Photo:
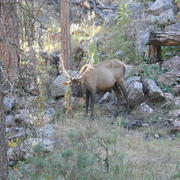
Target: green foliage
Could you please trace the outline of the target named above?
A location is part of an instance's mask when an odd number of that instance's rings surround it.
[[[161,47],[162,53],[161,54],[161,58],[164,60],[170,57],[174,56],[178,55],[176,54],[180,52],[180,47],[176,46],[163,46]]]
[[[117,21],[119,21],[117,23],[124,27],[125,27],[127,23],[129,23],[130,20],[129,17],[131,13],[132,12],[128,9],[128,5],[126,1],[124,0],[122,0],[119,6],[118,13]]]
[[[99,55],[98,54],[97,45],[91,40],[89,45],[88,52],[89,58],[86,58],[84,59],[86,63],[98,64],[100,61]]]
[[[148,64],[144,62],[142,63],[141,63],[138,70],[141,76],[155,80],[156,80],[158,76],[162,74],[164,71],[158,64]]]
[[[179,179],[180,179],[180,168],[175,175],[174,174],[173,179],[176,179],[174,180]]]
[[[34,146],[33,145],[33,149],[34,153],[38,154],[41,153],[42,149],[43,151],[43,145],[42,144],[38,144]]]
[[[165,83],[158,83],[158,84],[164,93],[165,92],[171,92],[172,90],[172,86],[164,84]]]
[[[174,0],[175,3],[180,3],[180,0]]]

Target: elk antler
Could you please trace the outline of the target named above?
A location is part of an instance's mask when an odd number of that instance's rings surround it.
[[[80,79],[86,75],[90,70],[94,68],[92,64],[90,63],[85,65],[84,65],[79,72],[79,74],[77,78]]]
[[[68,73],[64,66],[64,64],[62,60],[61,59],[60,57],[60,67],[59,67],[63,75],[69,79],[72,79],[71,75]]]

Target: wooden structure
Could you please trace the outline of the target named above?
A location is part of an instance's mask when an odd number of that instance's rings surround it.
[[[151,61],[149,62],[154,62],[161,61],[161,46],[180,46],[180,32],[175,32],[176,31],[172,32],[152,32],[150,33],[149,42],[145,45],[148,45],[148,51],[147,58]]]

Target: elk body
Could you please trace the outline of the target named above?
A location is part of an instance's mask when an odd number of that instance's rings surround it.
[[[79,77],[71,80],[70,84],[72,88],[72,95],[78,97],[82,97],[85,93],[86,97],[86,114],[88,114],[88,109],[90,105],[91,113],[91,117],[92,119],[94,115],[93,113],[93,109],[95,101],[95,97],[96,93],[101,92],[106,92],[110,90],[111,89],[113,89],[117,97],[117,104],[119,108],[121,91],[122,91],[123,94],[126,100],[127,105],[128,104],[126,92],[124,82],[125,68],[125,64],[119,60],[113,59],[112,60],[106,61],[103,62],[93,66],[91,65],[86,65],[81,68],[79,75]]]

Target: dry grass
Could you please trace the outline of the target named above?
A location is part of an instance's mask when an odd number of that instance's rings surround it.
[[[107,142],[110,138],[113,142],[108,144],[109,149],[111,153],[110,154],[111,157],[116,158],[114,152],[119,153],[124,155],[124,162],[128,165],[131,170],[132,175],[126,180],[135,180],[156,179],[161,180],[172,179],[178,173],[180,161],[180,141],[178,137],[172,140],[166,136],[159,139],[152,138],[149,142],[144,139],[146,133],[150,131],[153,132],[153,130],[151,129],[132,130],[128,131],[117,124],[112,125],[112,120],[107,118],[102,117],[97,120],[93,121],[88,120],[88,118],[85,118],[83,114],[76,113],[74,119],[66,119],[63,123],[58,121],[57,126],[57,131],[56,135],[58,139],[61,139],[57,149],[62,149],[70,144],[70,139],[67,134],[73,133],[78,134],[76,141],[76,143],[83,141],[88,144],[94,136],[98,136]],[[177,175],[177,179],[180,179]],[[162,132],[165,130],[161,130]],[[166,132],[163,133],[166,134]],[[113,162],[110,163],[113,164]]]

